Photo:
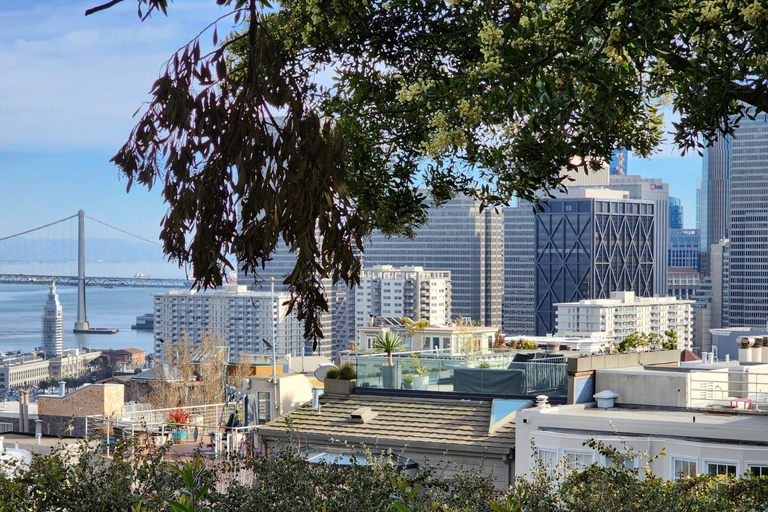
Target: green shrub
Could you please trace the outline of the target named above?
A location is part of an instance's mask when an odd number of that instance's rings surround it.
[[[326,374],[326,379],[339,379],[340,377],[340,369],[335,367],[333,367],[328,370]]]
[[[338,379],[353,380],[357,378],[357,374],[355,369],[351,363],[346,363],[341,366],[339,370],[339,374]]]

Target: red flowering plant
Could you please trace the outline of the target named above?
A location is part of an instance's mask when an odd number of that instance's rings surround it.
[[[168,413],[167,418],[168,423],[171,424],[181,425],[188,424],[190,419],[189,414],[186,410],[180,409],[174,409]]]

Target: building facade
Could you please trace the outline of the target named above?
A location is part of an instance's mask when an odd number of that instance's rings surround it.
[[[195,345],[200,343],[203,335],[211,336],[215,344],[228,346],[230,361],[236,362],[240,355],[254,355],[271,354],[271,350],[263,340],[271,341],[276,338],[276,354],[283,355],[302,356],[306,345],[303,336],[303,324],[296,319],[295,314],[288,314],[285,303],[290,296],[284,292],[275,293],[248,291],[247,286],[232,285],[219,290],[198,293],[194,290],[174,291],[154,295],[154,313],[155,317],[154,338],[155,357],[162,361],[167,344],[176,345],[183,335],[189,336],[190,344]]]
[[[45,305],[42,320],[42,342],[44,353],[46,359],[55,357],[62,354],[63,350],[63,312],[56,289],[55,281],[52,281]]]
[[[633,292],[613,292],[609,299],[585,300],[576,302],[556,304],[557,310],[556,330],[558,335],[569,336],[604,336],[619,341],[636,332],[663,335],[669,330],[674,330],[678,337],[679,349],[690,348],[692,341],[692,301],[683,301],[670,297],[636,297]]]
[[[656,218],[654,235],[655,265],[655,273],[654,294],[663,295],[667,284],[667,277],[669,206],[669,186],[660,179],[654,179],[644,178],[638,175],[626,175],[622,176],[611,176],[610,188],[614,190],[623,190],[629,192],[629,199],[654,201]]]
[[[428,270],[442,270],[450,272],[452,293],[451,312],[453,318],[463,317],[487,326],[500,327],[503,289],[503,227],[501,213],[492,209],[480,212],[478,202],[469,196],[459,196],[442,205],[430,208],[428,223],[416,230],[414,239],[388,237],[378,232],[373,233],[364,251],[364,266],[382,265],[405,266],[418,266]]]
[[[710,244],[718,244],[722,238],[728,237],[730,262],[729,277],[729,325],[734,327],[747,326],[764,326],[768,315],[768,210],[766,204],[768,190],[768,114],[759,114],[754,121],[744,118],[734,132],[734,136],[728,143],[726,176],[728,184],[728,234],[713,231],[713,210],[709,210],[710,234]],[[710,193],[713,189],[712,177],[710,172]]]
[[[504,209],[504,287],[502,332],[511,335],[533,335],[535,331],[535,287],[536,283],[535,276],[536,247],[535,240],[535,217],[531,203],[524,203],[514,207]]]
[[[710,250],[711,256],[711,266],[710,271],[713,294],[712,317],[712,328],[724,328],[729,326],[730,300],[730,244],[728,239],[722,239],[719,243],[712,246]]]
[[[390,265],[380,265],[364,268],[361,273],[360,285],[352,289],[354,300],[354,320],[355,330],[371,324],[371,319],[376,317],[407,318],[415,321],[422,320],[427,321],[431,325],[448,325],[451,321],[451,275],[450,271],[434,270],[426,270],[421,267],[404,267],[396,268]]]
[[[669,229],[668,268],[688,268],[699,269],[699,261],[700,249],[699,251],[700,235],[699,230],[695,229]]]
[[[667,296],[683,300],[688,300],[693,298],[697,291],[701,283],[700,275],[697,269],[680,267],[671,267],[668,272],[668,285]]]
[[[669,230],[679,229],[683,229],[684,225],[684,208],[681,199],[671,196],[669,198]]]
[[[702,209],[704,214],[701,228],[702,249],[706,254],[707,271],[705,275],[709,275],[709,258],[711,245],[716,244],[722,239],[728,237],[728,226],[730,209],[728,204],[729,198],[730,160],[731,142],[730,138],[724,137],[715,141],[712,146],[708,147],[704,153],[702,175]]]
[[[656,204],[652,201],[626,199],[627,192],[585,188],[572,190],[566,198],[550,200],[547,206],[535,216],[535,244],[536,250],[535,273],[535,335],[539,336],[555,332],[556,303],[608,298],[613,291],[633,291],[637,297],[650,297],[656,293],[655,282]]]

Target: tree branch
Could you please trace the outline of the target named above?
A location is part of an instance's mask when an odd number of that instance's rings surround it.
[[[97,12],[108,9],[119,3],[120,3],[124,0],[112,0],[104,4],[94,7],[85,11],[85,16],[88,16]]]

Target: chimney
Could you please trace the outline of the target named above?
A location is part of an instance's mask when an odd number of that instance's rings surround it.
[[[4,448],[4,436],[0,436],[0,454],[4,453],[5,449]]]
[[[66,394],[66,382],[62,380],[63,381],[59,381],[59,395],[60,397],[64,397]]]

